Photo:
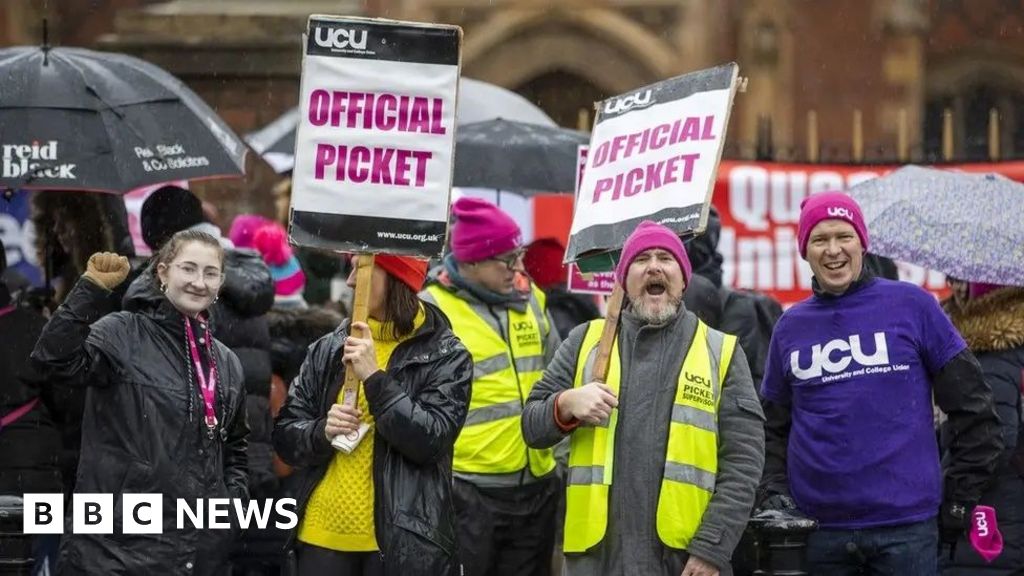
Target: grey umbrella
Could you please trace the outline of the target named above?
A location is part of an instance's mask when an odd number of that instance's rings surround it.
[[[850,194],[861,206],[868,227],[871,252],[930,268],[969,281],[1024,286],[1024,220],[1021,208],[1024,204],[1024,185],[995,174],[975,174],[909,166],[851,188]]]
[[[196,94],[167,72],[147,62],[126,55],[73,48],[19,47],[0,49],[0,161],[0,189],[74,189],[121,193],[141,186],[169,181],[243,175],[246,147],[230,129]]]
[[[578,145],[589,143],[589,134],[578,131],[499,119],[460,126],[456,133],[454,186],[508,190],[523,193],[536,191],[571,192],[575,187]]]

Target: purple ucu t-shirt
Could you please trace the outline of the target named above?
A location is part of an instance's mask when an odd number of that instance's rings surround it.
[[[908,283],[873,278],[836,299],[814,296],[790,308],[779,320],[772,337],[761,394],[770,401],[792,406],[792,423],[788,446],[788,474],[791,493],[800,510],[818,520],[822,527],[848,529],[905,524],[936,516],[941,499],[941,473],[933,420],[931,377],[967,346],[930,294]]]

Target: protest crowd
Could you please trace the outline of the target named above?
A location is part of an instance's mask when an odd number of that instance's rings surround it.
[[[703,71],[660,82],[653,94],[661,106],[704,107],[651,119],[630,108],[644,92],[601,106],[590,141],[596,154],[569,163],[578,194],[572,228],[560,237],[525,237],[521,218],[479,195],[450,193],[457,154],[454,102],[462,31],[435,25],[432,48],[391,40],[360,61],[396,86],[345,85],[326,61],[349,58],[309,35],[293,163],[282,183],[292,209],[281,215],[242,213],[227,222],[182,179],[154,177],[139,208],[134,240],[124,203],[111,187],[24,183],[46,280],[40,288],[9,266],[0,250],[0,574],[105,574],[417,576],[823,575],[996,576],[1024,574],[1024,283],[980,267],[947,270],[951,295],[942,299],[896,277],[889,241],[867,188],[821,190],[803,198],[792,249],[812,279],[809,297],[785,307],[767,294],[733,288],[723,272],[721,215],[710,194],[736,82],[735,64]],[[294,501],[295,526],[246,526],[232,514],[224,530],[182,525],[180,503],[219,498],[240,502]],[[109,532],[72,529],[76,495],[113,494]],[[32,493],[60,494],[66,518],[61,533],[27,533]],[[126,495],[158,494],[158,533],[130,533]],[[605,275],[612,288],[600,296],[574,289],[569,263]],[[693,201],[661,206],[658,190],[693,187]],[[348,206],[334,195],[350,186],[367,190],[365,205]],[[414,26],[361,24],[407,40]],[[415,62],[437,67],[428,82],[411,71]],[[198,169],[203,162],[179,160],[174,169]],[[58,147],[25,150],[43,160]]]

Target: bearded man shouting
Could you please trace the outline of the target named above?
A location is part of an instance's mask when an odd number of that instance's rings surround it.
[[[764,462],[764,418],[744,355],[735,337],[709,328],[682,305],[682,295],[691,277],[691,266],[679,237],[666,227],[645,220],[626,241],[616,272],[617,282],[625,287],[627,304],[622,314],[605,383],[593,381],[593,363],[605,321],[597,319],[572,330],[528,398],[522,420],[525,441],[534,448],[549,447],[570,435],[564,540],[566,575],[619,575],[712,576],[731,573],[729,560],[747,522]]]

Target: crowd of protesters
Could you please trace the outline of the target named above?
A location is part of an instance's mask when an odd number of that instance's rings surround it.
[[[28,492],[163,494],[163,535],[121,534],[119,517],[112,533],[33,537],[35,573],[436,575],[505,576],[662,574],[668,576],[749,575],[740,544],[752,515],[810,519],[818,525],[807,537],[805,570],[810,574],[1009,575],[1024,567],[1024,428],[1021,424],[1024,369],[1024,288],[951,281],[953,296],[941,304],[920,288],[884,277],[857,204],[843,193],[817,193],[801,205],[797,248],[813,274],[813,295],[785,311],[767,296],[723,286],[717,212],[712,211],[707,232],[686,242],[653,221],[638,224],[624,245],[614,276],[626,293],[605,375],[595,373],[605,324],[595,299],[567,292],[561,241],[543,238],[525,246],[518,224],[497,206],[471,197],[454,202],[449,251],[435,266],[407,256],[376,255],[366,323],[346,320],[348,305],[312,298],[313,262],[326,257],[295,252],[280,221],[243,213],[224,235],[192,192],[169,185],[151,194],[141,209],[142,236],[155,256],[132,259],[122,208],[92,193],[39,192],[34,206],[39,260],[48,263],[56,307],[41,311],[9,274],[0,285],[0,494],[20,496]],[[297,499],[296,529],[206,531],[175,528],[176,498]],[[971,530],[972,512],[979,504],[997,512],[1002,551],[986,558]],[[358,257],[329,256],[329,275],[348,269],[347,286],[354,289]],[[355,404],[346,402],[342,384],[349,369],[362,383]]]

